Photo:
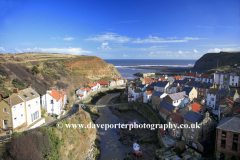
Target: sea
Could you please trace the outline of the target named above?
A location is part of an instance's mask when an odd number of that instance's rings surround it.
[[[161,72],[161,70],[151,69],[144,69],[135,68],[134,67],[138,67],[157,66],[163,66],[176,67],[176,69],[180,67],[186,67],[186,69],[191,69],[194,65],[197,60],[189,60],[169,59],[165,60],[167,59],[104,59],[105,62],[113,64],[118,71],[122,76],[124,78],[131,80],[137,77],[137,76],[132,75],[138,72]],[[133,68],[127,68],[129,67],[133,67]]]

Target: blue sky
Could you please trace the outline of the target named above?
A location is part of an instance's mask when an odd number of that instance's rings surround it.
[[[138,0],[81,0],[75,1],[71,0],[65,1],[57,0],[39,1],[35,0],[27,1],[15,0],[17,1],[5,0],[0,0],[0,53],[42,52],[75,54],[78,55],[93,55],[105,59],[190,59],[197,59],[207,52],[231,51],[240,50],[240,0]]]

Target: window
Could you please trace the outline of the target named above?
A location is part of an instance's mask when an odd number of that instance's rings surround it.
[[[23,106],[21,102],[20,107],[21,109]]]
[[[191,136],[192,141],[193,140],[193,136]]]
[[[6,114],[7,111],[5,107],[3,110]]]
[[[169,113],[170,114],[171,114],[170,110]]]
[[[203,89],[202,90],[203,92]]]
[[[25,93],[24,96],[26,99],[29,98]]]
[[[221,147],[225,148],[226,144],[226,140],[221,140]]]
[[[234,142],[233,141],[232,150],[237,151],[237,149],[238,143]]]
[[[50,103],[53,104],[53,100],[51,100]]]
[[[170,121],[172,121],[172,118],[170,118]]]
[[[31,95],[35,96],[36,95],[32,92],[31,91]]]
[[[16,106],[13,106],[13,111],[16,111]]]
[[[14,120],[15,121],[18,119],[15,117]]]
[[[163,112],[164,110],[164,108],[162,107]]]
[[[194,132],[194,129],[192,127],[192,132]]]
[[[38,101],[36,101],[36,104],[38,104]]]
[[[226,132],[222,131],[222,138],[226,138]]]
[[[182,135],[182,140],[185,141],[185,139]]]
[[[233,141],[238,141],[238,134],[233,134]]]
[[[211,101],[214,101],[214,98],[211,98]]]
[[[31,104],[29,104],[28,107],[31,108]]]
[[[23,119],[23,114],[21,114],[21,118]]]

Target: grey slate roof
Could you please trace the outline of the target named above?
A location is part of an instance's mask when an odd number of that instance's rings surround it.
[[[156,86],[161,87],[166,87],[166,85],[170,82],[166,81],[161,81],[157,82]]]
[[[186,113],[183,117],[183,119],[185,119],[191,122],[196,123],[196,122],[199,123],[202,121],[204,116],[202,114],[192,111],[190,111]]]
[[[177,84],[177,83],[185,85],[188,81],[187,79],[182,79],[184,80],[175,80],[173,84]]]
[[[231,71],[230,76],[238,76],[238,73],[236,72],[232,72]]]
[[[202,82],[198,88],[203,88],[208,89],[214,85],[212,83],[208,83],[204,82],[203,84]]]
[[[176,100],[182,99],[186,97],[187,97],[186,92],[184,91],[176,93],[174,93],[169,95],[170,98],[175,101]]]
[[[218,90],[217,88],[212,88],[209,90],[209,94],[217,94]]]
[[[201,83],[202,82],[195,81],[191,81],[186,84],[190,87],[199,87]]]
[[[233,97],[236,91],[232,90],[229,91],[229,96],[232,97]]]
[[[158,83],[154,82],[149,85],[150,86],[156,86],[156,84]]]
[[[152,94],[153,95],[160,97],[163,93],[164,92],[159,92],[157,91]]]
[[[226,117],[222,119],[219,123],[217,127],[218,129],[222,129],[224,130],[236,132],[240,133],[240,117]]]
[[[216,93],[219,94],[224,95],[225,97],[226,93],[226,89],[221,89]]]
[[[193,88],[194,87],[184,87],[182,91],[185,91],[188,96],[189,94]]]
[[[162,101],[160,105],[170,111],[174,110],[175,108],[176,107],[164,101]]]

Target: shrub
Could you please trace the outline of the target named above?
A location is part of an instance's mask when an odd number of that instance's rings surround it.
[[[176,154],[181,154],[182,150],[178,147],[176,147],[175,150]]]
[[[32,68],[32,72],[36,74],[38,74],[40,72],[38,68],[36,67],[38,66],[33,66]]]
[[[16,132],[15,131],[12,135],[12,138],[16,138],[21,136],[22,135]]]
[[[20,79],[16,78],[12,80],[12,83],[15,88],[20,88],[24,86],[24,84]]]

